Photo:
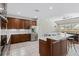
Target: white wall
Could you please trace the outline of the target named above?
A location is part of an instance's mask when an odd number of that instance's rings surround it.
[[[38,31],[39,39],[41,37],[46,33],[52,33],[56,31],[56,26],[55,28],[56,24],[55,21],[60,19],[55,19],[51,18],[53,19],[42,19],[38,20]]]

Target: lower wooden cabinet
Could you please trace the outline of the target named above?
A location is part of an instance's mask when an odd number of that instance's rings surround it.
[[[46,41],[44,41],[40,39],[39,42],[39,50],[40,56],[49,56],[50,55],[49,52],[48,46]]]
[[[51,47],[50,51],[51,49],[51,56],[61,56],[61,49],[60,42],[54,42],[56,43],[52,43],[50,47]]]
[[[11,44],[23,42],[30,41],[31,39],[31,34],[17,34],[15,35],[11,35]]]
[[[39,50],[40,56],[65,56],[67,53],[67,40],[62,40],[58,41],[49,39],[46,40],[48,41],[41,40],[40,38],[39,43]]]

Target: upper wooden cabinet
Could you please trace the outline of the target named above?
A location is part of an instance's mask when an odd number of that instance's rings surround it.
[[[7,23],[8,29],[30,29],[32,25],[33,26],[36,26],[37,24],[36,20],[32,20],[22,19],[17,18],[7,17],[8,21],[8,25]]]
[[[30,24],[30,20],[24,20],[24,29],[30,29],[31,25]]]
[[[37,25],[37,21],[35,20],[31,22],[33,23],[30,25],[35,26]]]
[[[19,20],[19,29],[24,29],[24,20],[20,19]]]
[[[8,20],[8,29],[26,29],[24,28],[28,29],[29,27],[29,23],[26,19],[26,21],[23,19],[13,18],[9,17],[7,18]]]
[[[7,26],[8,24],[8,29],[18,29],[22,28],[21,20],[14,18],[9,18],[8,16],[7,20],[8,18],[8,22]]]

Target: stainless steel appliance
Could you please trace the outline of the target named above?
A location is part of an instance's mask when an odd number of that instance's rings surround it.
[[[37,26],[32,26],[31,29],[31,41],[37,41],[38,39],[37,28]]]
[[[6,30],[7,28],[7,24],[6,11],[6,4],[4,3],[0,3],[0,55],[3,56],[3,55],[7,55],[9,47],[10,47],[10,43],[8,42],[7,41],[7,34],[2,34],[1,30],[2,32],[2,30]]]
[[[2,33],[1,33],[0,34],[0,55],[3,55],[3,52],[7,43],[7,35],[2,35]],[[3,30],[7,29],[7,25],[6,27],[7,23],[6,18],[2,15],[0,15],[0,29],[1,27],[0,31],[1,32],[1,29],[2,30]]]

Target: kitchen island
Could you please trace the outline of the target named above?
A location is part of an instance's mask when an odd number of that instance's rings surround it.
[[[42,37],[39,39],[39,52],[40,56],[65,56],[67,53],[67,47],[68,49],[67,45],[68,41],[67,42],[67,37],[71,36],[73,35],[61,33],[59,34],[54,36],[50,36]]]

